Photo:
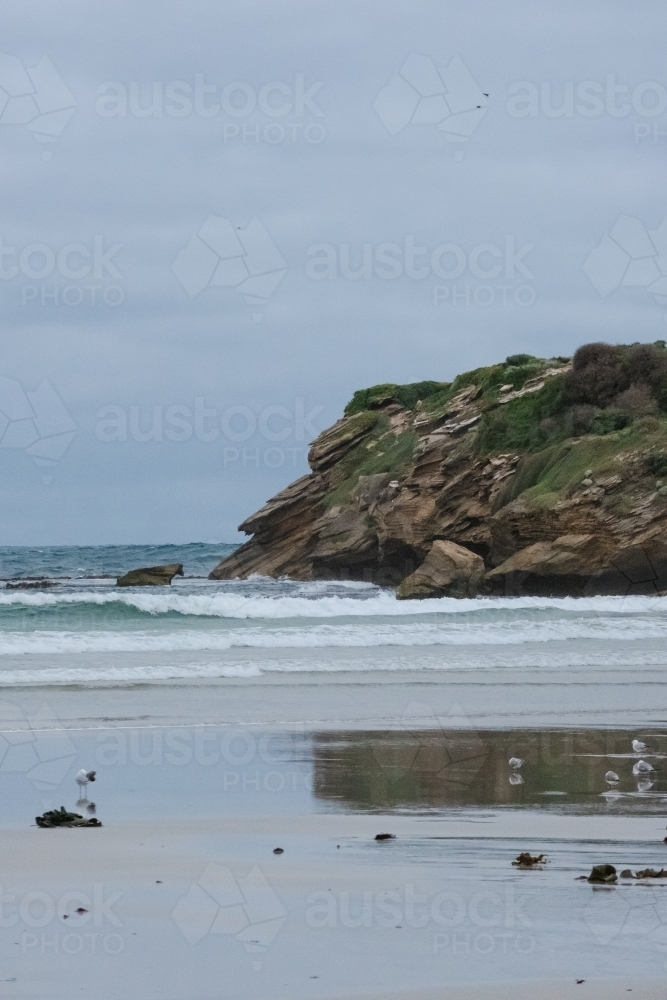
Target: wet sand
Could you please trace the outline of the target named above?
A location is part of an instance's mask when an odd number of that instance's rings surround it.
[[[52,718],[4,733],[12,748],[0,767],[3,792],[0,997],[194,1000],[209,998],[445,998],[615,996],[663,997],[667,955],[667,880],[621,881],[614,887],[596,887],[577,879],[601,861],[635,869],[665,865],[666,772],[656,769],[649,787],[640,787],[628,741],[636,734],[652,743],[654,767],[664,768],[667,728],[488,729],[471,727],[468,716],[442,716],[435,728],[428,704],[392,720],[394,728],[342,728],[340,719],[318,728],[229,725],[161,726],[152,712],[152,691],[115,692],[87,692],[88,724],[66,729]],[[80,766],[96,768],[98,780],[87,788],[102,829],[42,830],[30,825],[39,811],[56,806],[75,807],[74,775]],[[547,854],[547,865],[536,871],[518,871],[510,862],[523,850]],[[507,758],[515,752],[524,758],[521,783],[511,784]],[[127,717],[130,696],[145,717]],[[612,788],[603,776],[611,766],[620,776]],[[21,703],[27,720],[35,701],[35,693]],[[376,843],[379,832],[392,832],[396,839]],[[173,715],[184,710],[174,690]],[[88,816],[90,802],[75,806]]]
[[[306,817],[222,817],[174,822],[122,822],[94,830],[27,830],[22,837],[2,831],[4,924],[18,914],[16,924],[2,931],[3,970],[2,996],[58,996],[195,998],[232,997],[499,996],[502,984],[516,996],[567,996],[556,983],[619,977],[641,996],[665,996],[641,981],[659,978],[664,969],[663,890],[628,883],[613,889],[597,889],[574,878],[600,859],[645,866],[656,858],[656,821],[649,817],[596,818],[592,825],[579,818],[500,812],[477,817],[435,818],[404,816],[331,814]],[[548,863],[543,871],[519,872],[509,864],[516,850],[546,850]],[[515,991],[521,980],[548,980],[536,993]],[[379,844],[373,838],[380,829],[395,831],[397,840]],[[243,892],[246,921],[233,894]],[[222,912],[226,917],[217,931],[215,921]],[[56,912],[47,921],[49,900]]]
[[[1,699],[19,703],[28,711],[36,711],[46,702],[62,726],[86,726],[98,724],[165,725],[200,723],[317,729],[348,729],[397,728],[408,722],[414,727],[431,728],[434,716],[448,717],[448,726],[492,728],[667,725],[666,659],[663,652],[652,664],[604,664],[605,650],[599,651],[597,663],[568,667],[550,664],[543,651],[524,643],[521,652],[528,662],[525,666],[493,665],[490,651],[480,650],[481,665],[471,668],[460,663],[456,653],[388,647],[371,651],[353,648],[327,649],[325,657],[316,649],[271,650],[271,657],[285,672],[243,677],[151,683],[34,686],[28,685],[5,688]],[[267,652],[250,649],[236,649],[227,653],[198,653],[198,658],[218,665],[223,661],[240,670],[261,668]],[[71,655],[25,655],[9,659],[9,665],[30,674]],[[111,678],[119,660],[118,654],[95,654],[94,663]],[[132,654],[132,663],[149,671],[160,661],[160,653]],[[187,663],[191,653],[170,653],[172,659]],[[363,668],[371,656],[378,661],[366,674]],[[411,656],[421,669],[404,669]]]

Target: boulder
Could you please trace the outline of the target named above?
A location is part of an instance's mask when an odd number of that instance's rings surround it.
[[[600,864],[594,866],[587,880],[592,883],[610,883],[618,881],[615,867],[610,864]]]
[[[183,564],[170,564],[166,565],[135,569],[117,579],[116,585],[120,587],[141,586],[168,586],[175,575],[183,576]]]
[[[436,540],[419,568],[403,580],[397,590],[396,595],[398,599],[417,599],[446,596],[462,598],[476,596],[479,583],[484,574],[484,563],[481,557],[467,549],[450,541]]]

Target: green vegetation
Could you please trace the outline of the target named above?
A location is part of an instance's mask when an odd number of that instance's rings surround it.
[[[326,499],[326,508],[346,503],[357,484],[360,477],[384,473],[390,473],[398,478],[407,471],[413,459],[417,436],[413,430],[405,430],[397,434],[392,431],[386,416],[380,415],[370,436],[366,438],[351,451],[345,455],[336,468],[333,489]]]
[[[524,395],[505,404],[488,410],[483,416],[477,438],[477,451],[482,454],[512,450],[526,451],[545,446],[545,427],[543,423],[563,411],[563,401],[564,376],[553,376],[546,380],[543,388],[537,392]],[[555,423],[546,425],[548,439],[558,437],[562,440],[569,436],[567,428]]]
[[[644,463],[647,473],[656,477],[662,477],[667,476],[667,453],[663,451],[649,453],[644,459]]]
[[[448,389],[448,383],[427,381],[403,385],[391,384],[382,384],[366,389],[356,391],[344,411],[344,416],[351,416],[362,411],[373,410],[392,402],[397,403],[408,409],[413,409],[418,401],[423,401]]]
[[[506,357],[506,365],[511,366],[521,366],[533,361],[540,361],[536,357],[528,354],[517,354]]]
[[[567,374],[550,376],[540,390],[500,406],[488,407],[481,422],[477,439],[477,453],[486,454],[501,451],[532,451],[549,447],[569,438],[590,435],[604,436],[624,429],[643,417],[667,410],[667,351],[662,340],[652,344],[619,345],[595,344],[584,345],[574,355],[572,368]],[[534,371],[547,363],[536,359],[524,363],[525,355],[509,357],[507,362],[522,359],[522,366],[506,368],[507,380],[517,389],[526,369]]]
[[[667,478],[667,343],[658,340],[653,344],[612,345],[601,343],[583,345],[572,358],[541,359],[525,353],[508,356],[504,362],[459,374],[452,382],[424,381],[405,385],[383,384],[356,391],[344,414],[368,424],[371,433],[339,462],[327,506],[346,503],[361,476],[387,472],[399,479],[413,464],[417,434],[411,429],[392,427],[384,409],[390,402],[426,416],[434,423],[445,418],[451,399],[471,385],[481,390],[474,401],[483,413],[474,435],[464,436],[457,446],[463,452],[481,457],[510,452],[524,455],[497,502],[501,506],[522,495],[534,505],[549,506],[581,482],[589,468],[597,475],[611,475],[623,471],[616,456],[633,448],[650,451],[643,461],[647,476]],[[548,376],[541,387],[502,404],[500,389],[520,391],[529,379],[538,379],[547,369],[565,369]]]

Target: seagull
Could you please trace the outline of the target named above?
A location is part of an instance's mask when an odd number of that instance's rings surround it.
[[[655,770],[650,764],[643,760],[639,760],[634,764],[632,771],[633,775],[644,774],[651,772]]]
[[[511,757],[508,762],[510,767],[516,770],[520,769],[524,761],[520,758],[515,757]]]
[[[605,773],[605,781],[609,784],[616,784],[619,780],[619,775],[610,770]]]
[[[644,743],[636,739],[632,740],[632,748],[635,753],[641,754],[648,751],[649,747]]]
[[[82,768],[75,777],[76,782],[82,790],[82,794],[85,792],[87,784],[95,781],[96,775],[96,771],[89,771],[87,772]]]

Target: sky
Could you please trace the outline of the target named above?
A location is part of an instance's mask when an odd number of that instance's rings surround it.
[[[667,80],[660,4],[492,2],[255,2],[248,0],[93,4],[84,0],[4,0],[0,66],[0,300],[3,318],[0,358],[0,545],[222,542],[242,541],[236,526],[277,491],[307,472],[307,444],[338,418],[355,390],[378,383],[452,379],[457,373],[522,351],[546,357],[570,354],[587,341],[648,342],[667,337],[667,198]]]

